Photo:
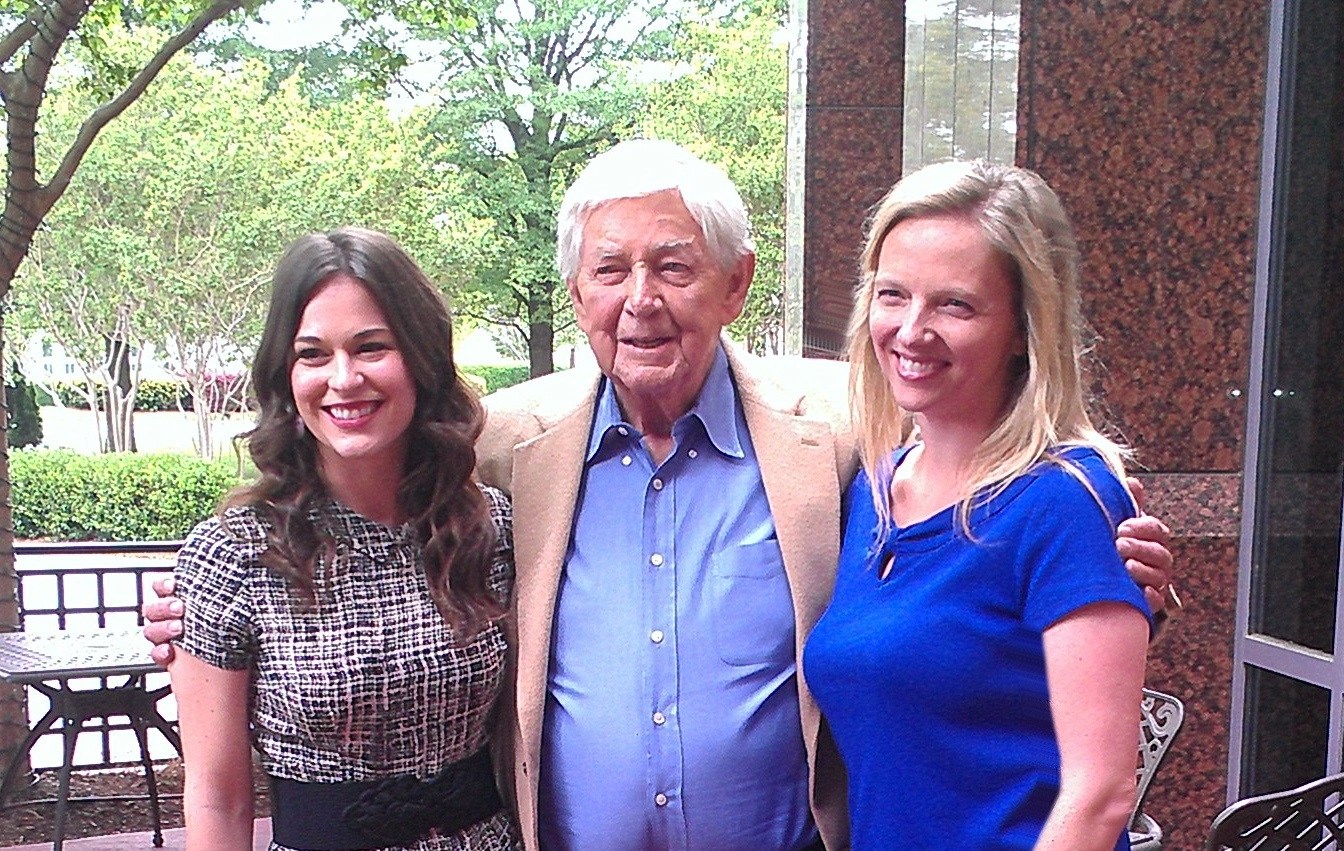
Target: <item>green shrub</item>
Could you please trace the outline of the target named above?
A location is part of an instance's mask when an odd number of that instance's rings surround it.
[[[507,366],[496,366],[474,365],[472,366],[458,366],[462,372],[475,376],[483,380],[486,386],[485,393],[492,393],[498,390],[530,379],[530,370],[527,365]]]
[[[61,404],[67,407],[88,410],[88,403],[83,391],[82,385],[69,382],[62,382],[53,384],[52,388]]]
[[[191,409],[189,391],[185,384],[179,381],[156,379],[142,379],[137,387],[135,406],[136,411],[174,411]]]
[[[5,386],[5,401],[8,411],[8,446],[15,449],[39,444],[42,439],[42,424],[34,387],[15,369],[11,374],[13,381]]]
[[[233,459],[207,462],[189,455],[127,453],[84,455],[69,450],[19,450],[10,454],[15,537],[63,540],[178,540],[197,523],[212,513],[225,493],[238,482],[236,463]]]

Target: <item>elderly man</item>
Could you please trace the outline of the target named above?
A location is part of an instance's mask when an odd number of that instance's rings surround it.
[[[797,665],[804,639],[829,600],[840,545],[840,497],[857,464],[847,425],[844,367],[830,362],[752,358],[720,336],[742,310],[754,272],[754,251],[743,201],[723,172],[667,142],[632,140],[595,158],[567,192],[560,213],[557,261],[601,371],[578,369],[531,381],[487,398],[488,420],[477,449],[480,478],[513,494],[517,617],[513,787],[527,846],[549,849],[792,849],[848,847],[843,770]],[[1144,519],[1122,529],[1121,552],[1153,566],[1130,562],[1137,581],[1165,588],[1170,560],[1161,523]],[[180,617],[180,603],[147,605],[149,619]],[[181,630],[177,621],[145,629],[148,637],[163,642]]]

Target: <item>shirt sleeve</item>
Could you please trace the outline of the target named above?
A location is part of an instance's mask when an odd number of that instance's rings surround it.
[[[186,603],[183,636],[175,642],[178,646],[210,665],[227,670],[242,670],[251,666],[255,655],[255,641],[247,576],[250,570],[261,569],[255,557],[256,550],[236,538],[216,516],[202,522],[190,534],[179,552],[175,571],[176,593]]]
[[[514,578],[514,550],[512,530],[512,512],[509,497],[499,490],[488,486],[482,486],[496,534],[496,544],[493,556],[489,581],[492,592],[504,603],[510,602]]]
[[[1140,589],[1129,576],[1115,546],[1115,530],[1119,523],[1135,515],[1133,505],[1123,485],[1094,452],[1069,453],[1060,463],[1045,463],[1026,492],[1031,504],[1022,542],[1023,552],[1018,563],[1023,566],[1025,591],[1024,620],[1031,628],[1041,631],[1080,608],[1097,602],[1118,602],[1131,605],[1151,621],[1151,614]],[[1072,471],[1060,464],[1070,464]]]

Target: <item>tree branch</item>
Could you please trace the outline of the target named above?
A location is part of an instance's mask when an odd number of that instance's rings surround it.
[[[96,109],[82,125],[77,136],[47,186],[58,197],[65,191],[76,169],[96,137],[106,124],[119,115],[143,93],[172,58],[201,34],[211,23],[240,8],[245,4],[245,0],[216,0],[183,29],[165,42],[118,96]]]

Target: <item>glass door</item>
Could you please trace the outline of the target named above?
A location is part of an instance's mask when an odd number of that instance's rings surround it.
[[[1344,6],[1337,0],[1288,0],[1272,7],[1251,365],[1237,609],[1229,799],[1288,788],[1341,769],[1344,744],[1344,632],[1341,628],[1341,483],[1344,479],[1344,49]]]

